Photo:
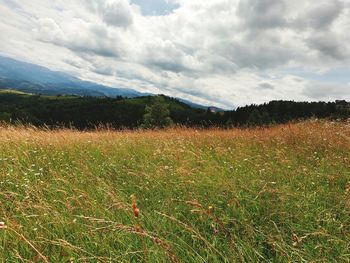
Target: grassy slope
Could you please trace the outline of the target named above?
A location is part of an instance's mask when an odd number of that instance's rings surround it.
[[[21,91],[10,89],[0,89],[0,94],[10,94],[25,95],[29,95],[31,94],[27,93]]]
[[[5,128],[0,131],[0,219],[5,225],[0,225],[0,257],[3,262],[32,261],[71,262],[140,262],[141,258],[149,262],[254,262],[258,261],[285,262],[292,261],[349,262],[350,230],[350,128],[346,124],[316,123],[311,122],[260,130],[205,131],[175,130],[164,132],[109,132],[81,133],[70,131],[47,132],[20,128]],[[135,218],[131,208],[131,197],[135,193],[141,218]]]

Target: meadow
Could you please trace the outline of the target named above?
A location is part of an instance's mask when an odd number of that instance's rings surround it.
[[[350,124],[342,122],[309,121],[267,128],[220,130],[171,129],[162,131],[128,131],[120,132],[105,130],[82,132],[71,130],[43,130],[27,127],[1,127],[0,133],[0,262],[350,262]]]

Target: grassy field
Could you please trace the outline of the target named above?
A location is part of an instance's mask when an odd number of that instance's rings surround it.
[[[5,127],[0,129],[0,262],[283,262],[350,262],[350,125],[345,123],[307,122],[263,129],[221,131],[217,130],[201,131],[178,129],[163,131],[125,132],[100,131],[87,133],[67,130],[53,131]]]

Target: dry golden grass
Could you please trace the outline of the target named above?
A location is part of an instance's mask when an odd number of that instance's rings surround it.
[[[283,125],[278,125],[266,128],[254,128],[232,129],[227,130],[219,129],[208,129],[174,128],[163,130],[137,130],[133,131],[127,130],[123,131],[103,130],[89,131],[85,132],[69,129],[58,129],[54,130],[46,129],[42,129],[30,126],[0,126],[0,139],[4,142],[8,141],[13,142],[17,141],[22,143],[22,141],[43,143],[73,143],[77,142],[105,140],[122,139],[147,139],[152,138],[156,139],[183,138],[209,137],[224,138],[245,138],[249,139],[253,138],[259,140],[269,140],[277,138],[281,140],[293,137],[294,139],[312,137],[316,140],[322,137],[344,145],[349,146],[350,142],[350,123],[319,121],[309,121]]]
[[[71,130],[44,130],[31,127],[0,127],[0,257],[3,262],[141,262],[254,262],[258,261],[287,262],[317,261],[322,262],[350,262],[350,128],[349,123],[311,121],[259,129],[199,130],[179,128],[157,131],[121,131],[101,130],[89,132],[82,132]]]

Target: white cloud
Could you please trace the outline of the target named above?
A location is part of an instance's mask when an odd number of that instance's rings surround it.
[[[347,44],[350,38],[350,3],[345,0],[297,0],[293,1],[281,0],[172,0],[178,7],[170,14],[159,16],[143,16],[140,7],[127,0],[61,0],[53,1],[33,0],[29,1],[11,0],[0,0],[0,39],[2,43],[0,52],[17,58],[23,59],[59,70],[71,72],[83,78],[111,85],[119,86],[183,97],[201,103],[206,103],[226,107],[263,102],[274,99],[312,100],[321,98],[330,99],[349,96],[350,92],[346,84],[349,80],[332,81],[332,85],[339,88],[327,89],[317,81],[293,72],[325,72],[339,68],[350,68],[350,50]]]
[[[102,18],[104,22],[105,22],[110,25],[118,27],[122,27],[126,28],[132,24],[133,22],[133,18],[132,9],[128,0],[108,0],[106,1],[96,1],[97,6],[97,10]]]
[[[37,30],[36,32],[39,39],[46,42],[51,42],[56,43],[54,42],[60,43],[65,41],[65,37],[64,34],[61,29],[53,19],[49,18],[41,18],[37,21],[38,25]]]

